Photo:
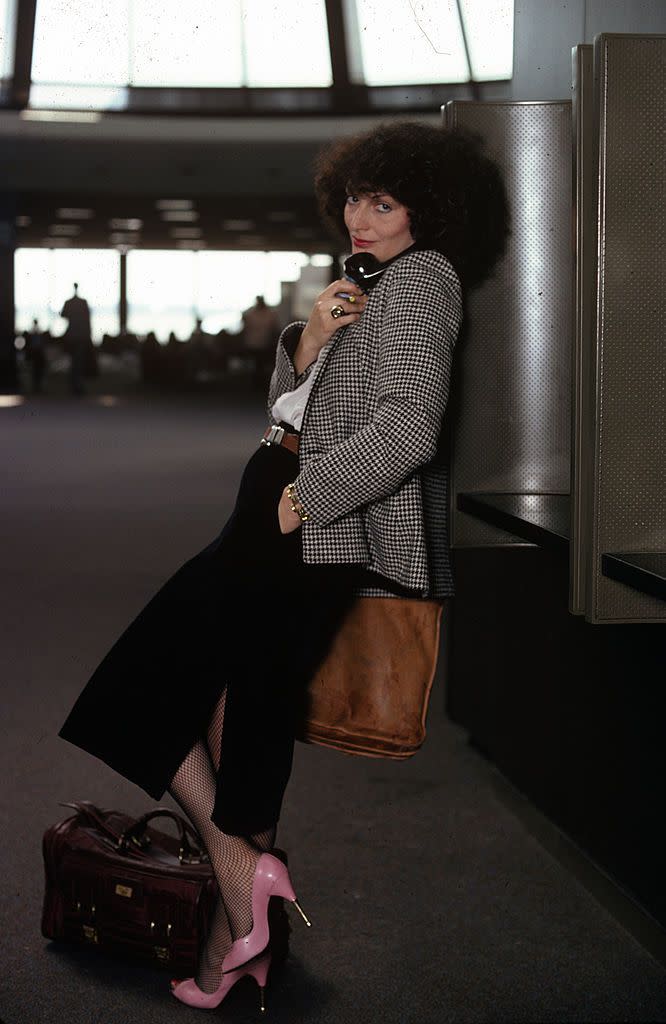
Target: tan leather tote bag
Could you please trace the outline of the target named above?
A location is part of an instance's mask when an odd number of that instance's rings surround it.
[[[427,708],[437,663],[443,602],[399,597],[358,597],[335,637],[326,657],[309,686],[309,705],[304,726],[298,728],[297,739],[364,756],[402,759],[412,756],[424,742]]]

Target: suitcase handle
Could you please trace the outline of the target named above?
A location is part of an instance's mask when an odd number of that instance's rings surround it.
[[[121,834],[118,840],[118,848],[122,849],[133,843],[142,848],[151,841],[145,834],[148,823],[156,817],[167,817],[174,821],[177,827],[179,835],[179,862],[190,864],[201,863],[208,860],[208,856],[203,847],[202,840],[194,828],[181,816],[167,808],[159,808],[146,813],[139,818]]]
[[[150,843],[149,837],[145,835],[147,824],[153,817],[160,816],[170,817],[177,824],[179,835],[179,863],[202,863],[208,861],[208,855],[204,850],[201,838],[192,826],[179,815],[166,808],[158,808],[143,815],[119,835],[109,827],[105,819],[105,813],[89,801],[73,801],[59,804],[65,807],[69,807],[76,811],[78,815],[86,817],[121,850],[126,848],[131,844],[140,850],[145,849]],[[188,838],[188,834],[194,839],[194,849]]]

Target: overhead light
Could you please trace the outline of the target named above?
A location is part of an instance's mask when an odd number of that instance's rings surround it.
[[[251,231],[255,226],[255,221],[250,219],[226,219],[222,221],[222,228],[227,231]]]
[[[69,236],[73,237],[79,235],[81,232],[81,226],[74,224],[54,224],[49,226],[49,235],[56,236]]]
[[[187,210],[192,209],[193,205],[192,200],[186,199],[158,199],[155,204],[159,210]]]
[[[137,231],[141,230],[144,222],[139,218],[111,218],[108,223],[110,229],[114,230]]]
[[[161,216],[164,221],[171,222],[193,222],[199,219],[198,211],[181,209],[183,210],[165,210],[161,211]]]
[[[190,227],[173,227],[169,229],[169,234],[175,238],[200,238],[203,234],[202,229],[196,226],[192,226]]]
[[[140,239],[139,235],[135,233],[123,232],[112,232],[109,236],[109,240],[112,245],[130,245],[139,243]]]
[[[73,123],[94,123],[99,122],[102,118],[102,114],[97,111],[80,111],[44,110],[26,109],[19,112],[19,117],[24,120],[33,121],[42,121]]]
[[[79,220],[92,219],[95,215],[93,210],[85,208],[58,208],[56,211],[56,217],[60,219],[74,220],[81,219]]]
[[[279,210],[277,211],[272,211],[268,213],[267,218],[270,222],[277,223],[283,223],[293,221],[296,217],[296,212],[289,210]]]
[[[0,395],[0,408],[8,408],[17,406],[22,404],[26,401],[23,395]]]
[[[22,228],[27,227],[31,224],[32,220],[29,216],[25,215],[20,215],[16,217],[15,222],[16,226]]]

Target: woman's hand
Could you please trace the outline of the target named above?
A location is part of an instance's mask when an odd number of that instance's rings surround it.
[[[299,366],[306,366],[317,358],[321,350],[336,330],[356,321],[362,313],[367,303],[367,298],[358,285],[346,279],[340,279],[333,282],[318,296],[295,352],[295,362],[297,373]],[[333,318],[331,310],[339,306],[343,311],[342,315]],[[350,296],[349,300],[340,298],[337,292],[342,292]]]
[[[278,516],[281,533],[286,534],[292,532],[301,526],[301,520],[298,513],[292,511],[291,506],[292,502],[285,488],[282,493],[278,507]]]

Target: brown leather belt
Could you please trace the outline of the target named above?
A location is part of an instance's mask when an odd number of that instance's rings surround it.
[[[283,427],[274,425],[267,428],[261,440],[262,444],[269,446],[273,444],[279,444],[286,448],[295,454],[298,454],[299,446],[299,434],[287,432]]]

